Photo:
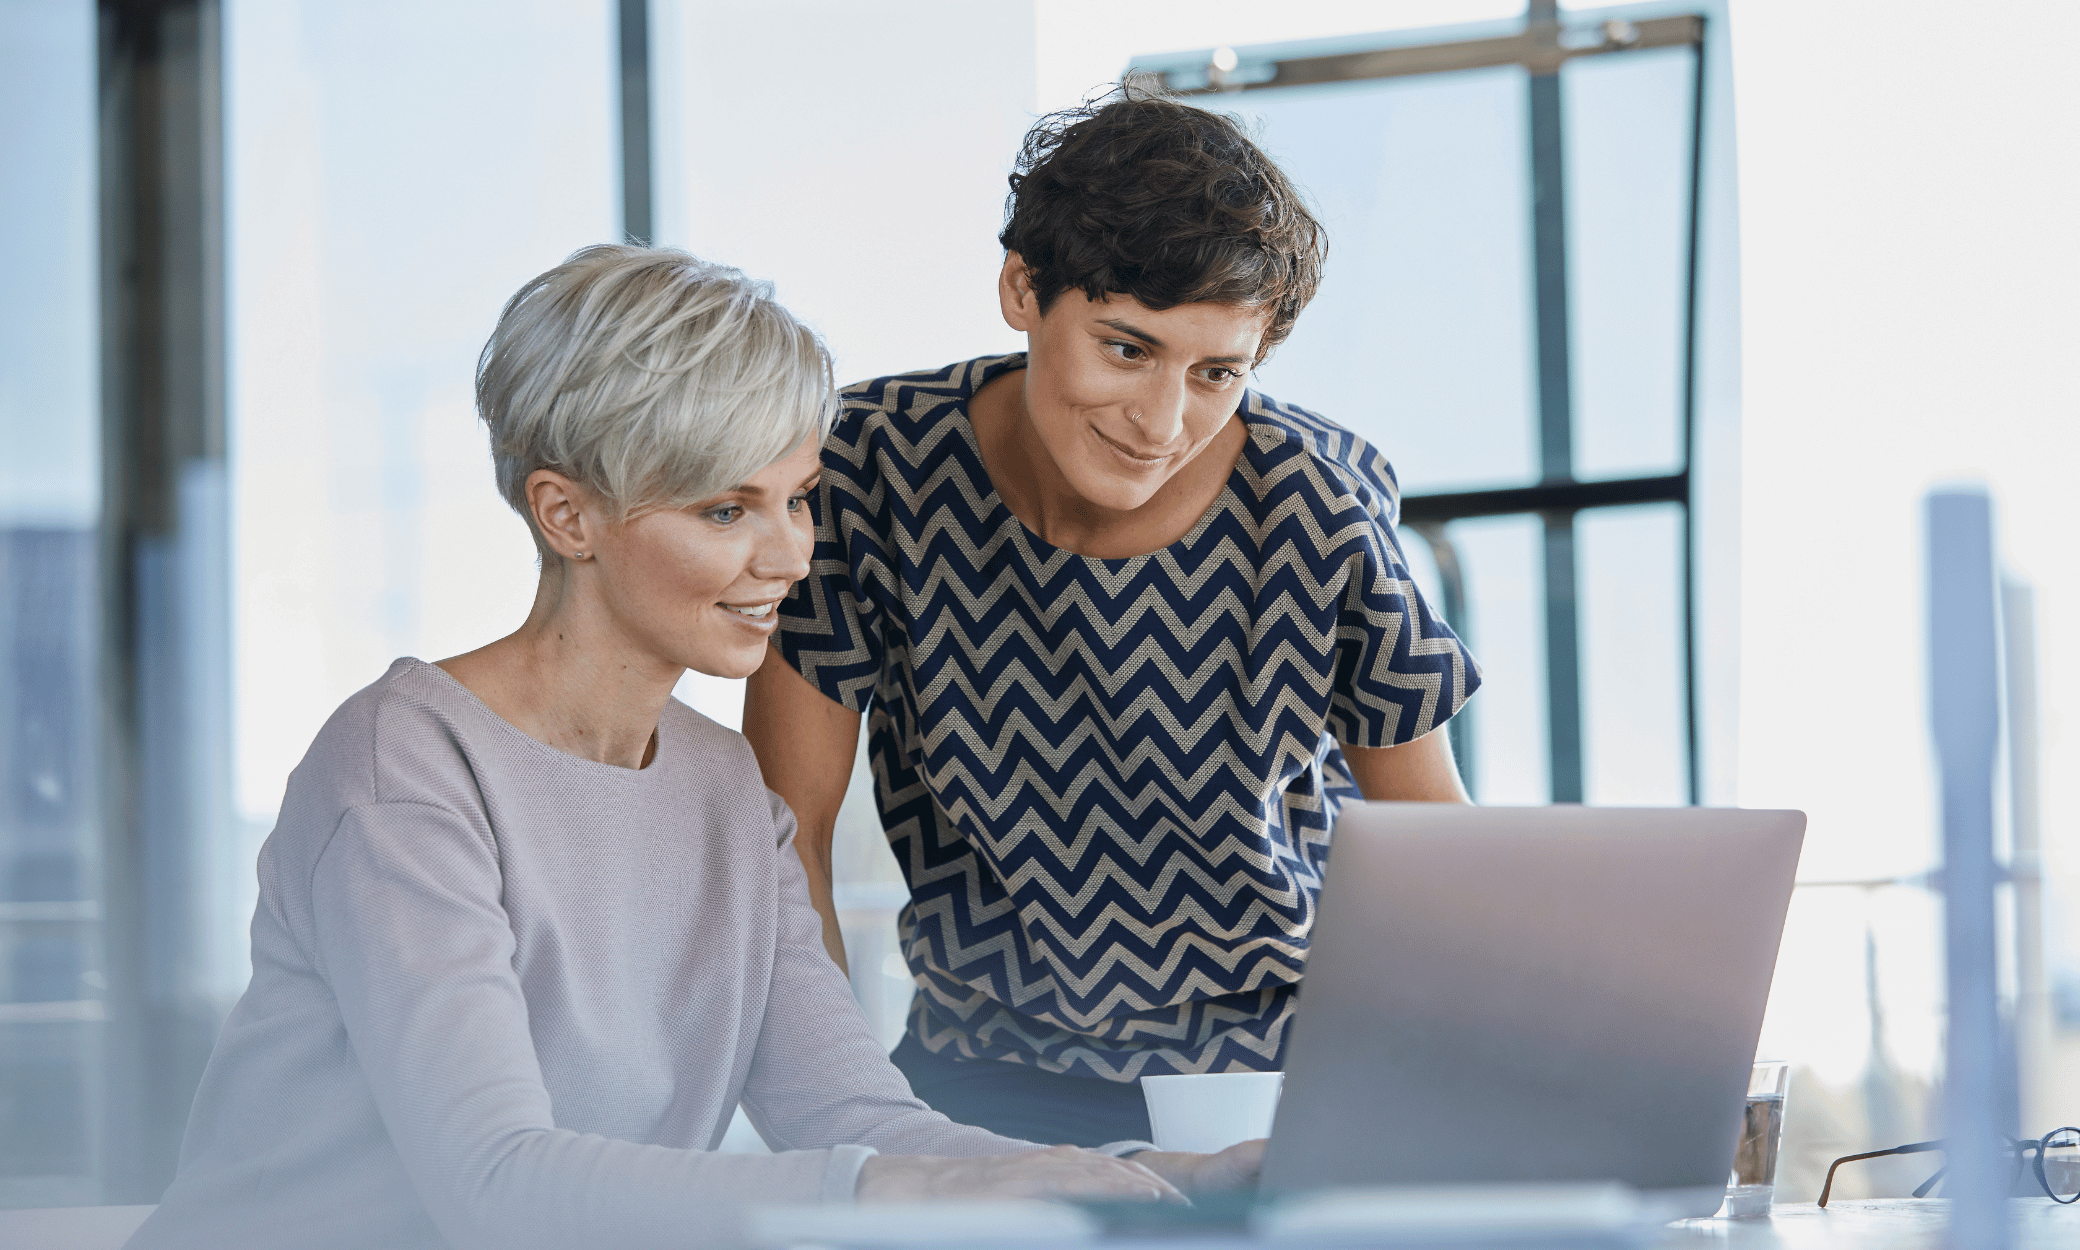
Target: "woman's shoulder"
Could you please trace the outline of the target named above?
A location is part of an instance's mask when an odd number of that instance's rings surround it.
[[[975,358],[936,368],[864,380],[841,389],[841,413],[825,446],[862,446],[869,443],[888,444],[891,439],[910,444],[907,458],[922,460],[928,453],[919,441],[951,420],[965,423],[967,403],[981,387],[1002,373],[1024,366],[1024,352]]]
[[[1356,505],[1389,527],[1399,522],[1400,502],[1398,479],[1387,457],[1364,438],[1327,417],[1251,389],[1239,409],[1251,432],[1251,459],[1257,463],[1260,480],[1268,473],[1274,481],[1264,481],[1264,489],[1275,490],[1274,483],[1306,488],[1323,497],[1318,502],[1337,510]],[[1295,466],[1311,471],[1293,474]]]
[[[723,724],[674,696],[667,699],[660,720],[660,733],[682,743],[699,756],[731,766],[748,761],[756,778],[755,756],[742,733]]]
[[[937,367],[864,380],[840,388],[841,400],[848,409],[906,412],[919,400],[963,404],[980,387],[1002,373],[1024,366],[1025,352],[1016,352],[983,356]]]
[[[467,825],[477,825],[464,811],[478,805],[452,706],[461,687],[435,667],[408,656],[394,661],[383,675],[342,702],[322,726],[287,780],[278,819],[261,855],[263,894],[276,877],[293,893],[299,889],[351,813],[395,802],[449,809]]]
[[[424,802],[455,791],[452,781],[467,776],[468,766],[461,742],[462,722],[482,706],[458,683],[437,667],[410,656],[395,660],[381,677],[347,698],[325,722],[289,779],[288,800],[340,810],[386,802]]]

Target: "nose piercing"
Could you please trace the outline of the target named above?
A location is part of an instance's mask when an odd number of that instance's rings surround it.
[[[1130,414],[1130,421],[1138,423],[1142,420],[1143,414],[1137,413]]]

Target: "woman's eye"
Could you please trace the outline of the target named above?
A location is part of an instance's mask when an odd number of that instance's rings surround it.
[[[1207,371],[1208,380],[1218,384],[1224,384],[1241,376],[1241,371],[1222,367],[1215,367]]]
[[[708,514],[710,519],[720,524],[727,525],[739,520],[745,511],[740,505],[728,505],[723,507],[711,510]]]
[[[1117,341],[1108,341],[1107,346],[1118,351],[1123,359],[1133,361],[1140,360],[1146,356],[1145,348],[1133,343]]]
[[[790,513],[799,513],[806,504],[807,495],[796,495],[788,498],[787,503],[787,508]]]

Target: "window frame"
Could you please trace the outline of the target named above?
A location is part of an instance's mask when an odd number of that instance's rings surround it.
[[[1402,530],[1423,540],[1439,569],[1441,607],[1448,621],[1465,623],[1466,580],[1448,528],[1455,521],[1529,515],[1541,520],[1549,791],[1555,803],[1582,803],[1586,790],[1581,633],[1575,521],[1585,510],[1673,503],[1681,512],[1681,637],[1685,791],[1691,806],[1704,802],[1705,766],[1701,724],[1697,461],[1708,108],[1709,41],[1724,24],[1697,8],[1648,5],[1560,14],[1555,0],[1532,0],[1514,31],[1492,23],[1460,31],[1472,37],[1437,39],[1433,30],[1371,36],[1371,46],[1278,45],[1146,58],[1129,67],[1128,79],[1187,98],[1522,66],[1528,75],[1534,335],[1539,481],[1504,487],[1409,494],[1402,499]],[[1568,284],[1562,68],[1575,59],[1688,48],[1692,65],[1678,420],[1680,460],[1675,472],[1587,481],[1576,476],[1573,364]],[[1480,764],[1463,713],[1451,721],[1452,740],[1470,790]]]

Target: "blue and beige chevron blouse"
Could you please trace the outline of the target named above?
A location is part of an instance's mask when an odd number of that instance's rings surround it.
[[[1455,713],[1480,681],[1471,656],[1417,593],[1395,539],[1398,494],[1391,468],[1375,449],[1329,421],[1250,390],[1239,405],[1250,436],[1219,500],[1182,540],[1149,555],[1101,560],[1055,548],[1027,530],[998,497],[986,473],[965,406],[982,384],[1025,363],[1018,354],[853,385],[824,451],[812,570],[786,601],[775,646],[816,688],[869,719],[869,750],[885,831],[912,890],[899,929],[918,988],[909,1027],[930,1050],[1125,1081],[1147,1074],[1275,1069],[1281,1062],[1337,807],[1358,796],[1336,743],[1381,747],[1421,737]]]

